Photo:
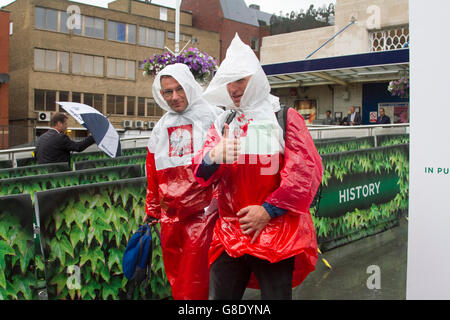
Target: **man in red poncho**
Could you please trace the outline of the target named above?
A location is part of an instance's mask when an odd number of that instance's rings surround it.
[[[226,107],[227,111],[221,114],[210,129],[203,149],[197,153],[194,159],[196,179],[204,186],[218,182],[219,219],[216,224],[209,254],[209,262],[211,266],[210,281],[210,299],[241,299],[246,287],[261,288],[261,299],[292,299],[292,287],[299,285],[309,273],[314,270],[317,259],[317,245],[314,226],[309,211],[309,207],[320,184],[322,175],[321,160],[301,115],[293,109],[288,109],[285,138],[274,113],[280,109],[279,101],[271,95],[268,81],[253,51],[236,36],[227,51],[226,57],[204,94],[204,98],[211,103]],[[232,121],[229,114],[234,114]]]
[[[149,140],[146,165],[147,177],[146,216],[145,221],[159,219],[161,226],[161,245],[165,271],[171,286],[173,298],[177,300],[204,300],[208,298],[209,282],[208,250],[211,241],[214,224],[217,219],[217,202],[213,200],[213,186],[203,187],[198,184],[193,176],[192,157],[203,145],[208,129],[212,123],[223,110],[207,103],[202,97],[202,90],[185,64],[174,64],[166,67],[158,73],[153,84],[153,95],[158,105],[168,112],[158,122],[153,130]]]

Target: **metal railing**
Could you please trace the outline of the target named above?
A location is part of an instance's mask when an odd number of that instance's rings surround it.
[[[332,126],[320,125],[308,125],[308,129],[311,134],[312,138],[316,140],[321,139],[347,137],[360,137],[381,135],[390,134],[402,134],[409,133],[409,123],[405,124],[394,124],[372,125],[348,126],[342,126],[336,125]],[[23,148],[0,150],[0,160],[11,160],[14,166],[16,166],[16,159],[31,157],[35,147],[27,147]],[[122,149],[143,147],[147,146],[149,136],[134,136],[134,137],[120,138]],[[84,151],[95,151],[100,149],[95,144]]]
[[[390,134],[409,134],[409,123],[402,123],[400,124],[388,124],[370,125],[348,126],[343,126],[335,125],[331,126],[319,125],[307,125],[313,139],[325,139],[329,138],[352,137],[361,137],[381,135]]]

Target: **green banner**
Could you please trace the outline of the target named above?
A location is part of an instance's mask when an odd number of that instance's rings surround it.
[[[398,174],[392,171],[388,172],[384,169],[381,173],[367,174],[357,174],[345,175],[342,181],[333,177],[328,181],[328,185],[323,191],[319,209],[316,213],[316,217],[328,217],[333,218],[341,216],[348,212],[352,212],[356,209],[365,209],[369,208],[374,204],[386,203],[392,200],[400,190],[398,183],[399,179]]]
[[[316,231],[317,239],[321,249],[325,251],[344,244],[385,230],[398,224],[400,214],[408,209],[409,146],[404,144],[365,149],[322,155],[323,168],[322,191],[319,205],[314,207],[311,212]]]

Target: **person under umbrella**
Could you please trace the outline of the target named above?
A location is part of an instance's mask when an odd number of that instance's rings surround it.
[[[143,221],[154,223],[154,219],[159,219],[161,226],[161,245],[165,271],[171,286],[173,298],[177,300],[204,300],[208,298],[209,282],[208,251],[217,214],[212,186],[202,187],[196,181],[193,174],[192,156],[202,147],[207,131],[212,123],[223,110],[210,105],[201,97],[202,91],[201,86],[197,83],[188,67],[184,64],[173,64],[166,67],[157,74],[152,87],[153,96],[158,105],[167,112],[158,122],[153,130],[149,139],[146,165],[147,175],[146,217]]]
[[[95,142],[94,138],[90,135],[82,141],[78,142],[72,141],[66,134],[68,125],[67,124],[68,117],[63,113],[57,112],[52,117],[50,122],[51,128],[45,133],[41,135],[36,144],[35,155],[38,164],[54,163],[63,162],[68,162],[70,167],[70,155],[72,151],[81,152],[87,148]]]

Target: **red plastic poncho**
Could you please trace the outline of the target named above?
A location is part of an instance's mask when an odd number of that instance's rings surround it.
[[[186,299],[208,299],[209,281],[208,252],[215,222],[217,218],[217,205],[213,198],[213,186],[203,187],[198,184],[193,176],[192,157],[202,146],[206,136],[207,129],[222,110],[212,106],[201,98],[202,90],[185,64],[175,64],[167,67],[158,74],[153,85],[153,95],[159,106],[167,111],[154,128],[149,141],[146,165],[147,179],[146,214],[161,220],[161,244],[165,271],[171,286],[173,298],[177,300]],[[160,94],[160,79],[161,75],[170,75],[178,81],[185,91],[189,104],[185,111],[180,114],[172,111]]]
[[[309,207],[321,181],[322,173],[321,160],[303,119],[297,111],[290,109],[288,113],[285,140],[274,114],[279,107],[270,94],[270,87],[259,63],[252,62],[251,53],[235,39],[227,52],[227,56],[204,95],[210,101],[236,110],[237,114],[230,125],[230,133],[241,140],[241,153],[237,161],[232,164],[222,164],[216,172],[206,181],[196,176],[197,180],[205,187],[217,182],[218,186],[219,220],[216,224],[209,254],[210,266],[225,250],[232,258],[248,254],[274,263],[295,256],[295,265],[293,275],[293,287],[301,283],[308,274],[315,269],[317,258],[317,244],[314,226],[309,211]],[[254,244],[250,243],[252,236],[243,234],[236,213],[241,209],[250,205],[261,205],[265,202],[289,211],[283,215],[271,219]],[[226,111],[214,123],[210,129],[203,149],[196,154],[194,161],[196,173],[203,158],[221,139],[224,122],[230,111]],[[250,74],[252,76],[248,84],[239,108],[234,108],[226,92],[226,84]],[[256,279],[253,275],[248,286],[254,288],[258,287]]]

